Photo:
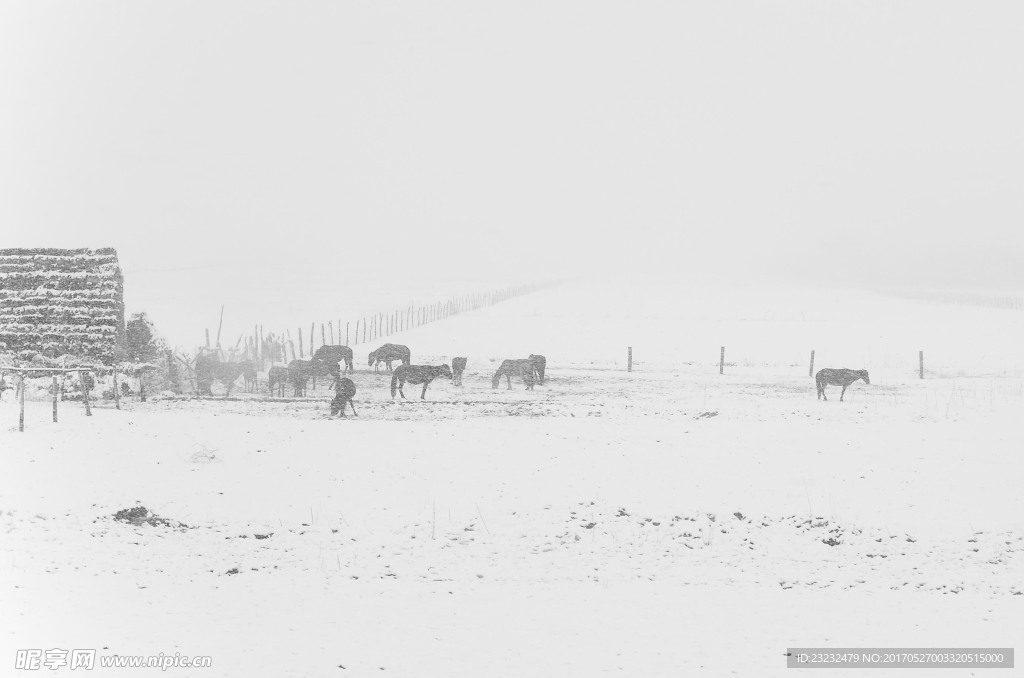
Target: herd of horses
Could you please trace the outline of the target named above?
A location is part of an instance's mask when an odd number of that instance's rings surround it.
[[[332,414],[344,416],[346,405],[350,405],[355,415],[353,399],[356,389],[354,381],[342,375],[354,372],[352,348],[340,345],[323,345],[308,359],[296,359],[283,366],[272,366],[268,372],[268,387],[271,396],[284,397],[286,386],[291,386],[296,397],[306,396],[308,382],[315,390],[317,379],[331,377],[330,389],[336,393],[331,405]],[[391,374],[391,397],[399,394],[406,399],[403,388],[405,384],[422,385],[421,399],[425,399],[427,389],[431,382],[441,377],[451,380],[454,385],[461,386],[468,359],[464,357],[455,357],[450,365],[412,365],[411,352],[407,346],[387,343],[368,354],[368,365],[378,372],[382,363]],[[258,368],[255,361],[223,362],[214,353],[199,355],[195,368],[197,389],[202,394],[211,396],[214,382],[223,383],[226,387],[225,397],[230,395],[231,387],[243,376],[246,393],[256,391]],[[506,379],[510,390],[512,376],[521,379],[529,391],[537,383],[545,380],[546,357],[532,353],[527,359],[504,360],[493,376],[492,385],[496,389],[503,375]],[[395,361],[402,362],[398,367],[392,367]]]
[[[339,345],[324,345],[317,349],[309,360],[296,359],[283,366],[272,366],[268,373],[268,385],[271,396],[285,396],[285,385],[291,385],[295,396],[300,397],[306,394],[307,383],[311,382],[315,390],[317,378],[331,377],[331,389],[335,391],[331,414],[344,414],[346,405],[350,405],[355,415],[353,399],[356,389],[353,381],[342,375],[354,372],[352,348]],[[368,354],[368,366],[378,372],[382,363],[392,375],[390,389],[392,399],[398,394],[405,399],[404,384],[422,385],[421,399],[425,399],[427,389],[434,380],[443,377],[460,387],[467,364],[467,357],[455,357],[450,365],[412,365],[410,350],[407,346],[387,343]],[[253,361],[221,362],[215,354],[203,354],[196,361],[197,386],[200,393],[212,396],[212,384],[217,381],[225,384],[228,396],[238,377],[243,377],[245,391],[251,392],[257,389],[257,364]],[[511,391],[513,377],[522,381],[528,391],[545,380],[546,359],[543,355],[531,354],[526,359],[505,359],[492,377],[492,388],[498,388],[503,377],[506,381],[507,389]],[[870,385],[868,371],[826,368],[818,371],[815,376],[818,398],[826,400],[825,390],[828,385],[841,385],[840,402],[851,384],[860,379]],[[402,362],[398,367],[392,367],[395,361]]]

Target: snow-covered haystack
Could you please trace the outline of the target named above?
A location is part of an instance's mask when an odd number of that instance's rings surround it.
[[[50,357],[63,355],[88,356],[108,363],[124,331],[123,279],[114,248],[96,249],[0,249],[0,351],[11,352],[24,359],[40,354]]]

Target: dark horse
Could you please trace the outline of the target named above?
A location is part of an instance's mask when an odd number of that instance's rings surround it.
[[[315,378],[316,366],[312,360],[292,360],[287,366],[289,378],[294,387],[294,396],[305,396],[306,382],[311,378]]]
[[[460,386],[462,385],[462,376],[465,370],[467,363],[467,357],[455,357],[452,361],[453,384]]]
[[[288,369],[285,367],[275,366],[270,368],[268,375],[269,388],[271,396],[274,396],[275,386],[279,389],[279,395],[283,397],[285,384],[290,381]]]
[[[242,369],[243,383],[246,392],[255,392],[257,385],[257,367],[255,361],[249,360],[244,360],[238,363]]]
[[[243,363],[233,362],[221,362],[215,354],[205,354],[198,357],[196,361],[195,371],[198,390],[202,393],[212,396],[212,385],[214,381],[222,381],[226,386],[226,398],[230,393],[231,387],[245,369]]]
[[[511,390],[511,376],[520,376],[526,385],[526,390],[532,390],[536,380],[535,376],[536,366],[535,361],[528,359],[519,359],[513,360],[509,359],[502,362],[492,379],[492,388],[497,388],[500,382],[500,378],[503,376],[507,379],[508,386],[507,390]]]
[[[544,355],[532,354],[528,358],[533,361],[538,382],[543,384],[545,379],[546,359]]]
[[[318,348],[312,357],[312,360],[327,363],[339,363],[344,362],[346,367],[345,371],[350,372],[354,372],[353,361],[353,350],[347,346],[339,345],[325,345]]]
[[[867,370],[858,370],[825,368],[820,370],[816,374],[816,381],[818,398],[826,400],[825,389],[827,385],[841,385],[842,389],[840,399],[842,403],[845,391],[851,384],[859,379],[863,379],[866,384],[870,384],[869,377]]]
[[[341,417],[345,417],[345,403],[351,405],[354,415],[358,416],[352,400],[356,392],[356,387],[351,379],[342,377],[335,379],[332,387],[336,394],[331,403],[331,416],[340,413]]]
[[[392,362],[396,360],[401,360],[404,365],[408,366],[411,362],[411,354],[410,350],[407,346],[388,343],[369,353],[369,360],[368,365],[375,367],[375,372],[379,370],[379,364],[382,362],[386,364],[388,371],[392,371]]]
[[[406,382],[413,384],[423,384],[423,390],[421,394],[421,399],[425,399],[425,393],[431,381],[440,376],[452,378],[452,373],[448,365],[444,364],[437,366],[408,365],[404,364],[395,369],[391,382],[391,397],[395,397],[396,389],[405,398],[402,388]]]

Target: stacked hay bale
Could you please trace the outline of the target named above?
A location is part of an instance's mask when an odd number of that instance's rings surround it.
[[[12,354],[23,360],[40,355],[51,358],[66,355],[92,358],[106,364],[112,363],[115,349],[123,341],[124,327],[123,279],[114,248],[96,249],[0,249],[0,351]]]

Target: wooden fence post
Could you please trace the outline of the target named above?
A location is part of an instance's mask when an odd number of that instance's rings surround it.
[[[350,321],[346,321],[346,338],[345,345],[349,347],[349,325]],[[339,333],[340,331],[340,323],[339,325]]]
[[[725,347],[722,345],[720,356],[720,374],[724,374]]]
[[[58,423],[58,384],[56,375],[52,375],[52,384],[51,388],[52,394],[52,408],[53,422]]]
[[[310,358],[312,358],[314,352],[315,332],[315,322],[311,324],[311,328],[309,338],[309,350]]]
[[[140,402],[146,402],[145,381],[144,383],[145,371],[141,369],[138,373],[138,377],[140,394]]]
[[[333,321],[328,321],[328,327],[329,325],[330,333],[331,345],[336,345],[335,342],[333,323]]]
[[[633,357],[632,350],[632,346],[628,347],[627,360],[627,371],[630,372],[632,371]]]
[[[919,352],[919,378],[924,380],[924,365],[923,350]]]
[[[216,340],[216,347],[220,349],[220,339],[222,327],[224,311],[224,305],[222,305]]]
[[[83,394],[83,400],[85,406],[86,416],[92,416],[89,398],[89,390],[85,382],[84,376],[86,372],[79,370],[78,372]]]
[[[22,372],[19,376],[19,432],[24,432],[24,409],[26,384],[25,383],[25,376]]]
[[[321,344],[322,346],[327,344],[326,339],[326,334],[325,327],[323,323],[321,323],[321,340],[322,338]]]
[[[814,366],[815,352],[816,351],[812,350],[810,356],[809,377],[813,377],[814,373]]]
[[[304,359],[304,347],[303,340],[302,329],[300,326],[298,329],[299,353],[299,359]]]
[[[366,337],[367,333],[366,324],[366,319],[365,317],[362,319],[363,323],[363,343],[366,343]]]
[[[115,409],[120,410],[119,388],[117,376],[117,367],[115,363],[112,371],[113,393],[114,391]],[[54,405],[56,412],[56,401]]]

